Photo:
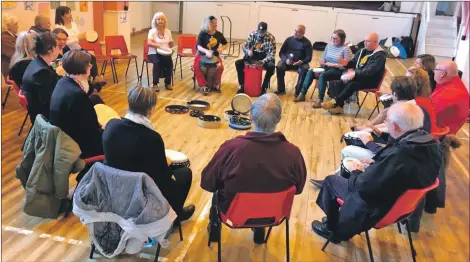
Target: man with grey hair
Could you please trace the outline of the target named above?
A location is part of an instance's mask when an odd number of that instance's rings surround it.
[[[242,192],[259,193],[272,193],[286,190],[292,186],[296,186],[296,194],[302,193],[305,184],[307,171],[303,157],[299,148],[289,142],[281,132],[274,132],[282,116],[282,107],[281,102],[275,94],[265,94],[253,103],[251,110],[251,117],[255,130],[246,134],[227,141],[222,145],[201,173],[201,188],[214,193],[212,203],[209,226],[209,240],[215,242],[220,240],[220,224],[218,224],[217,215],[218,211],[226,213],[235,195]],[[254,242],[260,244],[264,243],[265,231],[261,228],[254,231]]]
[[[442,154],[437,141],[428,133],[420,128],[423,124],[424,115],[420,107],[411,103],[399,102],[390,107],[387,113],[387,125],[390,135],[394,139],[375,155],[372,163],[361,174],[359,165],[354,168],[349,179],[335,175],[327,176],[316,201],[317,205],[325,212],[326,216],[320,221],[316,220],[312,222],[312,229],[319,235],[328,239],[333,236],[332,243],[347,240],[355,235],[371,228],[384,217],[399,197],[409,189],[421,189],[432,185],[436,180],[442,161]],[[341,208],[337,202],[337,197],[345,201]]]
[[[38,14],[35,18],[35,25],[31,27],[29,32],[37,35],[44,32],[51,31],[51,25],[50,18],[48,15],[44,14]]]

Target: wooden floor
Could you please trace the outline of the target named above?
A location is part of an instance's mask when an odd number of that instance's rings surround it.
[[[211,194],[200,188],[200,172],[223,142],[246,132],[230,129],[226,123],[220,128],[215,130],[203,129],[197,126],[197,120],[187,115],[170,115],[164,111],[165,106],[172,104],[184,104],[185,100],[201,98],[211,103],[209,114],[223,116],[224,111],[230,109],[230,102],[237,90],[237,79],[234,63],[236,58],[227,58],[224,62],[225,69],[221,94],[212,94],[207,97],[193,91],[190,67],[193,59],[183,59],[184,78],[180,80],[180,70],[176,70],[174,91],[160,91],[157,108],[151,120],[165,141],[166,148],[183,152],[189,157],[194,176],[193,183],[187,202],[195,204],[197,208],[193,217],[183,224],[184,241],[180,242],[176,233],[171,236],[172,248],[161,251],[161,261],[217,261],[217,245],[207,246],[206,228]],[[16,136],[26,112],[19,105],[16,95],[12,93],[2,114],[2,168],[1,172],[2,220],[2,261],[87,261],[90,247],[87,230],[75,216],[54,220],[32,217],[23,213],[24,190],[15,176],[15,168],[21,157],[20,148],[30,126],[29,120],[21,136]],[[352,116],[357,107],[353,106],[346,115],[332,116],[322,109],[311,109],[311,102],[293,103],[293,86],[297,76],[293,73],[286,73],[287,95],[282,96],[283,115],[277,130],[284,133],[288,140],[300,148],[308,168],[308,178],[322,178],[331,173],[339,163],[341,150],[344,146],[340,141],[340,136],[349,130],[351,125],[364,122],[373,107],[373,98],[369,99],[357,119]],[[447,176],[447,206],[434,215],[424,214],[421,231],[413,236],[419,261],[469,261],[469,155],[468,140],[469,126],[465,125],[458,135],[465,145],[454,152]],[[368,261],[367,247],[364,235],[356,236],[351,240],[338,245],[330,244],[325,253],[320,250],[325,240],[313,233],[311,229],[312,220],[321,218],[324,214],[315,204],[318,191],[307,182],[302,194],[295,197],[290,224],[290,241],[291,261]],[[224,261],[285,261],[285,224],[273,230],[268,245],[254,245],[251,230],[230,230],[224,226],[222,236],[222,255]],[[371,230],[370,234],[376,261],[411,261],[406,233],[399,234],[396,227],[388,227],[379,231]],[[136,68],[131,66],[127,77],[124,76],[126,62],[118,65],[119,84],[113,84],[109,68],[105,76],[109,83],[100,94],[105,102],[123,116],[127,110],[126,91],[137,84]],[[399,60],[388,59],[387,64],[388,73],[383,88],[389,88],[391,77],[404,74],[406,68],[413,64],[413,59]],[[145,249],[136,255],[123,255],[113,260],[119,261],[152,261],[155,249]],[[143,35],[133,36],[132,52],[142,57],[142,47],[136,43],[142,43]],[[315,52],[311,67],[317,65],[321,52]],[[271,81],[271,93],[278,87],[274,76]],[[74,175],[70,180],[71,187],[75,185]],[[7,90],[2,87],[2,100]],[[103,260],[98,254],[94,259]]]

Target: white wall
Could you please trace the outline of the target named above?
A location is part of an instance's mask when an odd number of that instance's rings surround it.
[[[151,24],[151,20],[153,15],[152,10],[152,2],[129,2],[129,11],[132,18],[129,22],[130,22],[131,32],[136,31],[143,30],[141,29],[149,28]]]
[[[457,54],[455,60],[459,70],[463,72],[462,79],[468,90],[469,88],[469,40],[467,35],[467,39],[464,41],[460,40],[459,46],[457,50]]]
[[[19,18],[19,31],[24,31],[29,30],[30,27],[34,25],[34,19],[38,12],[38,4],[46,2],[35,2],[34,7],[32,11],[24,9],[24,2],[19,2],[18,0],[16,7],[9,9],[2,8],[2,14],[6,14],[5,13],[14,15]],[[79,12],[79,3],[77,0],[75,3],[75,10],[72,11],[72,16],[74,20],[77,24],[82,32],[88,31],[93,29],[93,3],[88,1],[88,12]],[[50,9],[50,14],[51,24],[54,25],[55,23],[55,9]],[[65,5],[65,1],[60,1],[61,5]]]
[[[179,30],[179,22],[180,10],[179,3],[177,2],[152,2],[152,5],[150,9],[151,13],[151,19],[155,13],[158,12],[163,12],[166,16],[168,20],[168,26],[167,24],[168,29],[169,29],[174,32],[178,32]]]
[[[423,2],[415,2],[413,1],[407,2],[404,1],[400,3],[400,12],[415,13],[421,13],[422,5],[423,7]]]

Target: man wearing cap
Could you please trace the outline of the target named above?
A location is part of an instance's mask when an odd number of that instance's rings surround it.
[[[275,37],[267,31],[267,23],[261,21],[258,26],[257,31],[254,31],[251,33],[243,46],[244,58],[236,61],[235,63],[237,71],[238,79],[240,85],[240,89],[238,93],[244,93],[244,80],[245,76],[244,73],[245,61],[261,61],[266,72],[262,87],[262,93],[265,93],[268,87],[270,79],[274,73],[275,66],[275,62],[276,44]]]
[[[276,67],[278,89],[275,93],[278,95],[285,95],[285,82],[284,80],[286,70],[297,70],[298,74],[299,74],[298,83],[302,83],[309,68],[309,63],[311,62],[313,49],[311,43],[308,39],[304,37],[306,27],[303,25],[298,25],[294,31],[294,35],[287,38],[284,42],[279,52],[280,60]]]

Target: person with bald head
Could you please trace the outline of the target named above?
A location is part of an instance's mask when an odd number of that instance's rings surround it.
[[[35,18],[34,23],[35,21],[35,25],[31,27],[29,31],[32,33],[37,35],[41,33],[51,31],[51,25],[50,18],[48,15],[44,14],[38,14]]]
[[[321,107],[328,110],[332,114],[342,114],[345,100],[351,96],[356,91],[364,89],[376,89],[383,77],[385,71],[386,53],[379,45],[379,36],[375,33],[371,33],[365,37],[364,46],[366,47],[357,52],[352,60],[348,61],[342,58],[337,62],[349,70],[340,77],[344,85],[339,94],[330,101],[321,103]]]
[[[286,137],[280,132],[275,132],[276,128],[282,117],[282,105],[280,100],[275,94],[269,93],[261,96],[252,104],[250,114],[255,130],[224,142],[201,173],[201,188],[213,193],[212,206],[209,217],[209,241],[216,242],[220,240],[220,225],[217,218],[217,210],[226,213],[235,195],[242,192],[259,193],[271,193],[284,191],[295,185],[297,194],[302,193],[305,184],[307,172],[303,156],[299,148],[287,141]],[[258,244],[264,243],[265,235],[265,228],[256,228],[254,232],[254,242]]]
[[[387,127],[392,138],[385,147],[376,154],[368,167],[364,169],[361,164],[354,164],[349,179],[335,175],[327,176],[316,201],[317,205],[325,212],[326,216],[320,221],[316,220],[312,222],[312,228],[315,233],[328,239],[334,234],[332,242],[346,241],[355,235],[371,228],[385,216],[400,196],[408,190],[413,189],[422,189],[431,185],[435,182],[442,164],[442,151],[437,141],[427,132],[420,128],[423,124],[424,114],[420,107],[411,103],[399,102],[391,106],[387,112]],[[345,201],[341,207],[337,202],[337,197]]]
[[[299,75],[297,85],[296,94],[309,68],[309,64],[312,58],[313,48],[311,42],[305,37],[304,37],[306,29],[304,25],[298,25],[294,31],[294,35],[287,38],[284,42],[281,48],[279,53],[280,59],[276,67],[278,89],[275,93],[278,95],[282,95],[286,93],[285,90],[285,72],[289,70],[296,70]]]
[[[467,119],[469,110],[469,93],[463,82],[461,80],[458,75],[458,69],[456,63],[452,61],[440,61],[434,70],[434,79],[436,82],[436,88],[432,94],[431,99],[436,110],[436,117],[437,125],[441,127],[449,126],[451,134],[456,134],[461,127],[463,126]]]

